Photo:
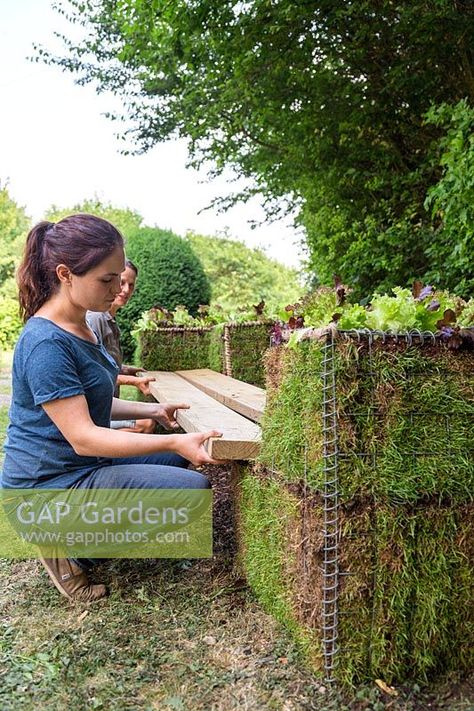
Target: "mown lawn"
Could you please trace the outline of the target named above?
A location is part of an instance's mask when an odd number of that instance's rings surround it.
[[[8,426],[8,407],[0,407],[0,462],[2,461],[3,455],[3,446],[5,438],[7,426]]]
[[[233,546],[227,530],[223,539],[218,539],[214,559],[195,561],[109,561],[96,570],[96,578],[108,584],[111,597],[88,608],[69,603],[58,594],[36,561],[0,561],[0,708],[4,711],[38,711],[88,711],[92,709],[187,711],[224,711],[246,709],[252,711],[343,711],[349,709],[380,711],[389,709],[409,711],[431,709],[466,711],[474,708],[471,684],[453,679],[450,684],[421,690],[417,687],[400,689],[398,697],[385,696],[373,683],[344,696],[329,690],[305,669],[290,638],[259,606],[237,572],[232,556]],[[3,440],[7,423],[7,408],[0,408],[0,447]],[[232,510],[226,497],[218,499],[222,517]]]

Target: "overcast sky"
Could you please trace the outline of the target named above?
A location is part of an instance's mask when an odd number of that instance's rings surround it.
[[[116,125],[102,115],[114,105],[114,97],[98,96],[91,86],[75,86],[72,74],[64,74],[57,68],[29,62],[26,57],[33,55],[32,42],[53,48],[58,46],[52,31],[70,30],[70,26],[51,7],[51,0],[0,0],[0,184],[8,183],[9,192],[34,220],[39,220],[50,205],[69,206],[95,195],[104,201],[137,210],[148,224],[172,229],[182,235],[189,229],[204,234],[217,234],[228,228],[231,235],[244,241],[250,246],[264,246],[269,255],[291,266],[298,266],[300,249],[298,237],[289,220],[251,230],[248,221],[265,217],[256,200],[250,205],[240,205],[225,214],[208,211],[198,214],[215,196],[229,193],[230,188],[222,179],[204,184],[205,175],[186,168],[186,147],[184,142],[176,141],[160,144],[143,156],[124,156],[119,153],[120,143],[115,136]]]

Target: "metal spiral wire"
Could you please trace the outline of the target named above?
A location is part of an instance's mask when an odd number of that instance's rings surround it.
[[[322,610],[322,641],[326,684],[335,682],[334,670],[337,664],[338,642],[338,609],[339,563],[338,551],[339,539],[339,514],[338,465],[336,394],[334,359],[335,350],[333,333],[327,335],[323,348],[322,380],[323,396],[324,477],[323,502],[324,524]]]

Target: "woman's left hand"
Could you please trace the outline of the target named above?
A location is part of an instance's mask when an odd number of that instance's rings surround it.
[[[160,423],[166,430],[177,430],[180,426],[176,419],[176,411],[182,409],[190,409],[189,405],[184,403],[178,404],[168,403],[161,405],[156,405],[153,412],[150,417]]]

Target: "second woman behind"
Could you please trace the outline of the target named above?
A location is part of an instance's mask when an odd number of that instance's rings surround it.
[[[110,308],[104,312],[87,312],[86,319],[90,327],[99,338],[109,353],[113,357],[120,369],[114,394],[115,397],[120,398],[120,385],[130,385],[135,387],[144,395],[150,395],[149,382],[153,381],[154,377],[148,375],[140,368],[123,364],[123,356],[120,339],[120,331],[115,317],[119,309],[126,305],[134,293],[138,270],[135,264],[131,260],[126,259],[125,268],[121,275],[120,290]],[[115,429],[125,429],[129,431],[145,433],[154,433],[157,422],[149,418],[137,420],[116,420],[111,422],[111,427]],[[138,378],[137,373],[144,373]]]

